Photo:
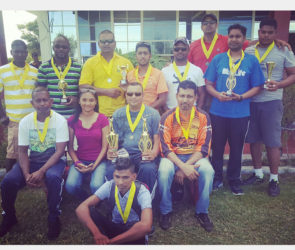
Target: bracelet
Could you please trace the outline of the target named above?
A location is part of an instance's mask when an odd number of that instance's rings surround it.
[[[239,100],[237,101],[241,102],[243,100],[243,96],[241,94],[239,97]]]
[[[78,160],[74,162],[74,164],[77,168],[78,164],[83,163],[79,160]]]

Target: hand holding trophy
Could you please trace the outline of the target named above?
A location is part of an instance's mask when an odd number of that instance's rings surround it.
[[[228,89],[226,93],[228,96],[232,96],[233,89],[234,89],[236,85],[236,81],[235,72],[230,71],[229,76],[226,81],[226,86]]]
[[[146,118],[142,118],[143,120],[143,131],[140,139],[138,145],[139,149],[142,153],[143,154],[150,152],[152,149],[153,148],[152,141],[148,132],[146,120]],[[142,156],[142,161],[150,161],[144,156]]]
[[[120,86],[123,90],[124,89],[126,88],[127,80],[126,81],[127,77],[128,64],[125,65],[121,65],[119,66],[118,64],[118,70],[120,71],[122,78],[120,82]]]
[[[266,62],[267,79],[267,83],[265,85],[264,83],[264,88],[267,89],[268,89],[268,83],[270,82],[272,74],[272,72],[275,66],[275,62]]]
[[[60,99],[60,103],[62,103],[63,104],[68,102],[66,94],[67,85],[67,81],[66,83],[63,79],[61,79],[58,84],[59,91],[60,90],[61,90],[63,95],[62,96],[61,101]]]
[[[118,141],[119,137],[118,134],[115,133],[113,126],[113,118],[111,118],[109,119],[110,127],[110,131],[108,135],[107,136],[107,141],[109,145],[108,159],[109,158],[114,163],[116,160],[116,153],[118,149]]]

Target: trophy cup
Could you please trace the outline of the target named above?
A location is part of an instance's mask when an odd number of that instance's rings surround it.
[[[122,78],[120,82],[121,85],[126,85],[127,81],[126,80],[128,67],[128,63],[127,65],[124,65],[118,66],[118,68],[122,76]]]
[[[118,134],[115,133],[113,126],[113,118],[111,118],[109,119],[110,127],[110,131],[108,135],[107,136],[107,141],[109,145],[110,149],[112,152],[116,152],[116,151],[118,148],[118,141],[119,137]],[[112,163],[115,163],[116,159],[112,159]]]
[[[67,87],[67,82],[66,82],[62,79],[61,79],[58,84],[59,91],[60,90],[61,90],[63,95],[62,96],[61,101],[60,99],[60,103],[62,103],[63,104],[68,102],[67,99],[65,91],[66,91]]]
[[[272,72],[275,66],[275,62],[266,62],[267,79],[267,82],[270,82],[272,74]],[[264,84],[264,88],[267,89],[268,89],[268,88],[267,84]]]
[[[147,127],[146,118],[142,118],[143,120],[143,131],[140,139],[138,144],[139,150],[143,153],[147,153],[145,152],[151,151],[152,147],[153,147],[152,142],[152,140],[150,138]],[[148,161],[143,155],[142,160],[143,161]]]
[[[226,93],[228,96],[232,96],[232,92],[234,91],[231,91],[235,88],[236,84],[236,80],[235,73],[234,74],[231,70],[229,76],[226,81],[226,86],[228,89]]]

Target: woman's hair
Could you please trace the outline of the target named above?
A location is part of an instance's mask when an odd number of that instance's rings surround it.
[[[97,103],[94,109],[95,112],[98,112],[98,106],[97,95],[95,89],[92,87],[83,87],[79,89],[78,97],[78,101],[80,99],[82,95],[89,92],[90,93],[95,97]],[[75,106],[77,107],[76,108],[73,120],[69,123],[72,125],[76,123],[79,119],[79,117],[82,111],[80,104],[79,104]]]

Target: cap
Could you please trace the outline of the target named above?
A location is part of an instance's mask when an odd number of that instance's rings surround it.
[[[212,14],[205,14],[202,18],[201,22],[204,22],[206,18],[210,18],[216,21],[217,23],[217,18],[214,14],[210,13]]]
[[[185,37],[179,37],[175,39],[173,45],[177,44],[178,42],[182,42],[184,44],[189,46],[189,40]]]

